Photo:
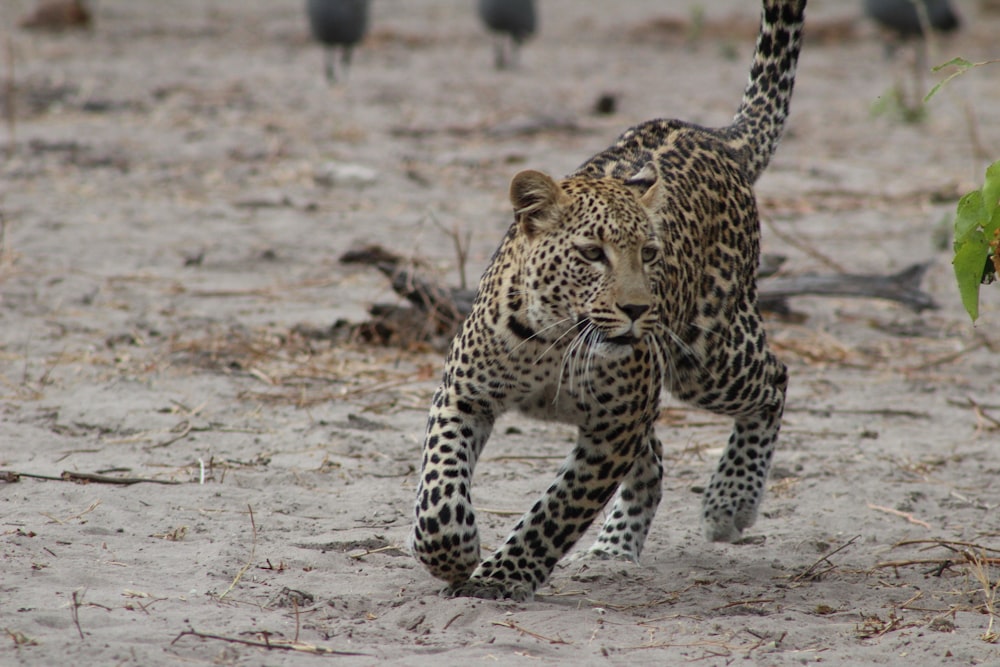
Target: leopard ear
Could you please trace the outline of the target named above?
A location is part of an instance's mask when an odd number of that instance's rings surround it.
[[[640,203],[647,208],[654,209],[659,207],[662,190],[661,178],[657,163],[649,160],[637,173],[625,180],[625,185],[635,192]]]
[[[560,209],[569,199],[567,195],[551,177],[541,172],[533,170],[524,170],[515,175],[510,186],[510,198],[517,222],[529,236],[552,229],[556,226],[560,217]]]

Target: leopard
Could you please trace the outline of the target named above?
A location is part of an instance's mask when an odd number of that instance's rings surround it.
[[[787,367],[770,350],[758,305],[757,274],[760,258],[760,222],[753,186],[769,163],[784,132],[802,40],[806,0],[763,0],[759,33],[743,98],[730,125],[716,129],[678,120],[654,119],[630,127],[611,145],[561,180],[531,168],[515,174],[508,190],[514,218],[480,280],[472,310],[452,340],[426,422],[409,549],[421,565],[447,584],[442,595],[529,601],[603,510],[605,519],[592,546],[573,557],[638,561],[663,493],[663,448],[656,431],[662,393],[733,420],[732,431],[702,496],[701,530],[709,541],[737,542],[757,518],[780,427],[788,381]],[[492,554],[482,558],[472,494],[473,472],[498,417],[508,411],[576,426],[577,438],[551,483]]]

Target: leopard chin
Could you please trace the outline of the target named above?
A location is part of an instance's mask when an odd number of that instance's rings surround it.
[[[600,358],[615,361],[627,358],[632,356],[636,347],[643,339],[630,334],[609,338],[605,338],[592,344],[590,350],[593,355]]]

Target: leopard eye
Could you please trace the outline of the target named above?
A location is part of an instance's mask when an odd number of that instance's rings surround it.
[[[657,246],[647,246],[642,249],[641,254],[642,261],[645,263],[650,263],[656,260],[659,253]]]
[[[599,246],[588,245],[590,246],[582,246],[578,247],[578,251],[585,260],[592,262],[599,262],[605,260],[605,254],[602,248]]]

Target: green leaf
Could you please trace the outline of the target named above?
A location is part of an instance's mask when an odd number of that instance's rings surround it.
[[[962,197],[958,204],[956,217],[954,225],[955,231],[954,241],[956,250],[965,242],[970,233],[976,231],[985,220],[983,205],[982,192],[977,190],[969,193]]]
[[[927,104],[931,99],[946,82],[947,80],[936,83],[931,89],[925,96],[922,101]]]
[[[988,167],[986,171],[985,183],[982,189],[982,202],[984,209],[986,220],[990,219],[997,207],[998,201],[1000,201],[1000,159]]]
[[[961,57],[957,57],[947,62],[932,68],[932,72],[937,72],[949,66],[955,66],[957,70],[935,85],[922,100],[926,103],[937,93],[939,89],[952,80],[972,68],[985,63],[974,63]]]
[[[973,231],[956,251],[953,261],[953,266],[963,305],[973,321],[978,318],[979,290],[984,267],[989,251],[989,245],[984,235],[978,231]]]
[[[962,70],[967,69],[973,66],[972,62],[961,57],[960,56],[932,68],[932,72],[937,72],[947,67],[953,66]]]

